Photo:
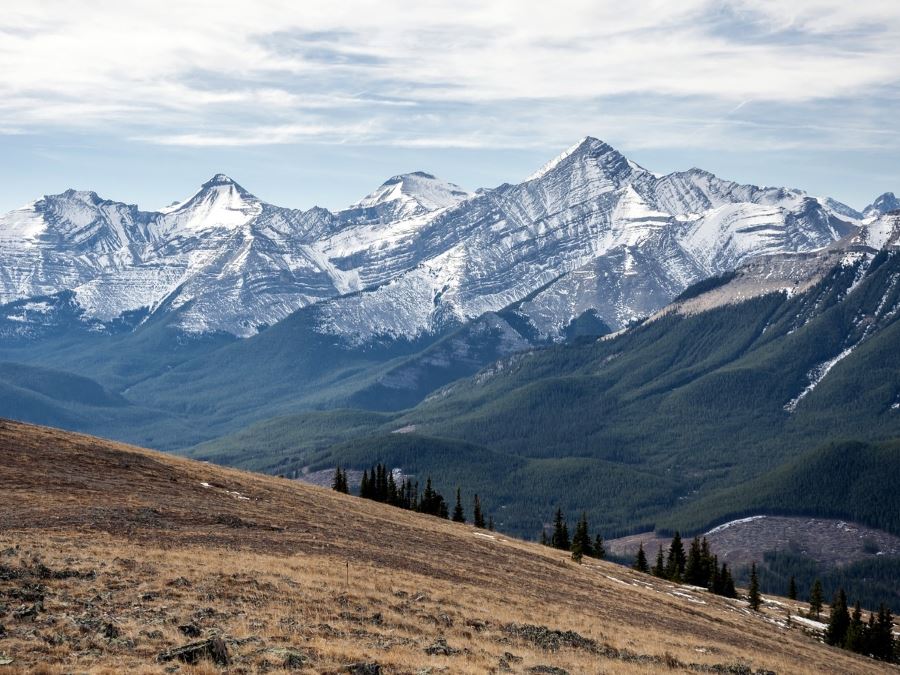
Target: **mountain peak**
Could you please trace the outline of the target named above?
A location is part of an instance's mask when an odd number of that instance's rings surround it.
[[[416,171],[393,176],[384,182],[379,188],[351,206],[351,209],[377,208],[386,205],[391,205],[399,210],[399,215],[409,216],[455,205],[471,196],[469,192],[457,185],[438,178],[432,174],[422,171]]]
[[[233,185],[238,186],[238,184],[230,177],[223,173],[218,173],[203,184],[203,187],[210,187],[220,185]]]
[[[593,156],[598,157],[609,154],[617,160],[624,159],[622,155],[606,142],[591,136],[585,136],[577,142],[552,159],[535,172],[526,178],[525,182],[536,180],[546,175],[562,164],[571,157]]]
[[[171,228],[192,231],[214,227],[239,227],[258,215],[262,208],[260,200],[246,190],[225,174],[218,173],[202,185],[196,193],[186,200],[175,203],[161,210],[171,222]]]
[[[874,200],[875,201],[864,209],[864,213],[865,217],[882,215],[898,209],[900,209],[900,201],[893,192],[885,192]]]

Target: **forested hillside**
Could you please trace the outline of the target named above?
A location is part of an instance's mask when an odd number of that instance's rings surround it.
[[[659,527],[696,530],[734,513],[779,504],[792,481],[813,481],[801,469],[817,466],[830,476],[815,489],[791,491],[790,508],[799,512],[836,514],[897,531],[890,505],[873,498],[887,493],[891,474],[876,456],[895,457],[893,446],[843,445],[859,474],[854,488],[846,488],[838,451],[817,449],[837,440],[877,441],[900,437],[900,359],[897,315],[900,254],[883,252],[873,259],[846,260],[805,294],[774,293],[690,316],[672,312],[613,337],[514,355],[468,379],[442,389],[409,412],[361,418],[358,412],[331,411],[324,426],[315,413],[269,421],[244,433],[194,448],[191,455],[287,474],[347,462],[362,468],[377,460],[411,473],[428,471],[446,478],[448,491],[461,481],[479,492],[503,529],[536,537],[552,503],[571,511],[586,508],[591,521],[602,525],[608,535]],[[841,493],[820,498],[817,489]],[[737,493],[733,486],[754,481]]]

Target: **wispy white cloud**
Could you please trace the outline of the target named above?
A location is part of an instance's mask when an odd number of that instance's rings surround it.
[[[900,106],[890,94],[900,88],[900,4],[894,0],[795,0],[788,4],[775,0],[635,0],[624,12],[620,2],[508,0],[419,3],[353,0],[337,3],[299,3],[288,0],[262,0],[244,4],[186,0],[176,4],[146,1],[32,0],[4,10],[0,18],[0,129],[101,129],[106,133],[157,144],[202,147],[349,141],[415,147],[523,147],[562,144],[587,132],[611,134],[630,144],[795,142],[875,143],[886,118],[900,114]],[[850,102],[857,118],[852,127],[836,103]],[[810,132],[784,139],[795,123]],[[777,110],[786,123],[773,123],[766,110]]]

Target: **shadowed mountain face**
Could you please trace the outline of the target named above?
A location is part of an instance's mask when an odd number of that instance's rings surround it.
[[[558,340],[570,322],[590,309],[614,329],[657,309],[694,281],[734,267],[756,255],[817,249],[851,232],[860,214],[831,200],[817,200],[798,190],[737,185],[696,169],[657,177],[601,141],[587,137],[519,185],[505,185],[475,195],[424,172],[397,175],[348,209],[334,213],[318,208],[302,211],[265,204],[225,175],[217,174],[188,199],[154,213],[83,192],[70,191],[46,197],[0,218],[0,302],[72,292],[85,320],[110,323],[127,312],[178,313],[173,326],[188,334],[227,333],[244,338],[306,306],[324,304],[315,329],[356,345],[380,339],[414,339],[527,299],[518,309],[539,335]]]

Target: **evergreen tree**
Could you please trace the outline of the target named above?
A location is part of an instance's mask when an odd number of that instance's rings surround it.
[[[486,524],[484,518],[481,507],[479,496],[475,493],[473,507],[473,522],[476,528],[485,529]]]
[[[709,587],[711,592],[718,595],[723,595],[723,585],[718,563],[718,559],[715,554],[710,562],[711,566],[710,584]]]
[[[452,520],[455,522],[464,523],[465,519],[461,502],[461,492],[458,486],[456,497],[456,504],[454,509],[453,514]]]
[[[493,516],[489,515],[488,517],[487,528],[490,531],[494,531],[495,528]]]
[[[442,495],[434,490],[430,475],[426,482],[426,486],[418,503],[418,512],[446,519],[450,518],[447,505]]]
[[[332,489],[345,494],[349,494],[349,488],[346,470],[342,470],[340,466],[336,467],[336,468],[332,483]]]
[[[718,572],[717,567],[718,563],[711,551],[707,538],[703,537],[701,544],[701,579],[703,581],[699,585],[709,588],[712,583],[713,576]]]
[[[810,598],[809,602],[810,606],[810,610],[809,614],[812,619],[813,615],[817,621],[820,618],[824,597],[822,585],[820,579],[815,579],[810,592]]]
[[[633,567],[635,570],[644,573],[649,573],[650,569],[644,549],[643,542],[640,542],[639,548],[636,557]]]
[[[583,553],[582,549],[581,544],[577,539],[573,539],[571,546],[571,557],[574,562],[581,564],[583,557]]]
[[[571,549],[574,553],[576,545],[582,555],[589,556],[593,556],[593,549],[589,534],[589,528],[585,512],[583,512],[581,517],[577,523],[571,545]]]
[[[863,621],[861,607],[859,601],[857,600],[854,607],[843,643],[845,649],[858,653],[866,653],[866,648],[868,640],[867,629],[866,625]]]
[[[571,545],[567,525],[564,519],[561,508],[558,508],[554,520],[554,530],[551,539],[551,545],[555,548],[562,550],[569,550]]]
[[[651,572],[654,576],[660,578],[664,578],[666,573],[665,570],[664,555],[661,543],[659,546],[655,564]]]
[[[392,471],[387,472],[387,502],[392,505],[399,506],[400,502],[397,485]]]
[[[722,596],[730,598],[737,598],[737,593],[734,582],[726,563],[723,562],[720,574],[722,587]]]
[[[597,559],[604,559],[606,554],[606,553],[602,536],[598,533],[595,538],[592,548],[593,548],[593,556]]]
[[[432,480],[430,476],[427,477],[425,489],[423,491],[419,504],[419,510],[420,512],[432,514],[435,507],[435,493],[432,486]]]
[[[759,589],[759,584],[755,562],[751,566],[750,583],[749,585],[748,600],[750,608],[755,611],[759,610],[761,599]]]
[[[666,564],[666,578],[673,581],[681,581],[685,572],[686,562],[686,558],[680,533],[676,531],[669,548]]]
[[[359,496],[362,498],[369,499],[371,498],[370,483],[368,474],[367,470],[364,469],[360,485],[360,491]]]
[[[788,593],[788,598],[792,600],[797,600],[797,590],[796,583],[794,575],[791,575],[789,582]]]
[[[893,632],[893,618],[890,610],[883,602],[879,608],[877,619],[873,624],[869,636],[869,652],[874,658],[884,661],[891,661],[894,657],[895,650]]]
[[[375,497],[376,500],[383,503],[388,501],[388,487],[386,471],[386,467],[379,463],[376,468]]]
[[[842,646],[845,641],[850,623],[850,617],[847,604],[847,599],[843,588],[840,588],[833,601],[828,625],[825,632],[824,639],[827,644],[837,646]]]
[[[704,577],[704,563],[701,554],[701,547],[699,537],[695,536],[692,541],[688,552],[684,575],[684,579],[687,584],[698,586],[706,586],[706,580]]]

